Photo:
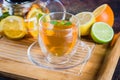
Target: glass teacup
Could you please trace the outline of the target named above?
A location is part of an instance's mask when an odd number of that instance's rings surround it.
[[[78,20],[73,14],[65,12],[52,12],[54,13],[50,13],[45,15],[40,18],[39,23],[39,30],[38,41],[41,49],[45,57],[46,61],[47,61],[53,64],[63,64],[69,61],[70,61],[70,59],[75,53],[77,49],[79,42],[80,38],[78,37],[80,36],[78,32],[79,32],[78,29],[79,22]]]

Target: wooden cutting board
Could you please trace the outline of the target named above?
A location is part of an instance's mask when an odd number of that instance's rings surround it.
[[[55,71],[41,68],[35,65],[30,62],[27,56],[27,50],[31,43],[35,41],[34,40],[30,38],[28,38],[21,40],[17,41],[9,40],[5,38],[1,38],[0,41],[0,73],[11,77],[16,78],[20,80],[36,80],[34,79],[43,80],[111,80],[113,74],[119,57],[119,53],[120,51],[118,48],[120,44],[120,39],[118,39],[117,43],[113,48],[109,47],[109,44],[96,44],[93,51],[91,56],[87,63],[85,65],[83,69],[82,70],[82,74],[78,75],[71,74],[67,73],[63,73],[62,71]],[[9,73],[11,74],[6,74]]]

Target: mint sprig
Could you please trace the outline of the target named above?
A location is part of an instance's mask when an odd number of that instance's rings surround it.
[[[50,22],[51,24],[56,25],[60,25],[69,26],[73,24],[69,21],[64,21],[66,20],[58,21],[54,20]]]
[[[39,13],[37,17],[38,19],[44,15]]]
[[[72,23],[68,21],[68,23],[67,21],[64,25],[68,26],[72,25]]]
[[[49,22],[54,25],[58,24],[58,21],[52,20],[54,21]]]
[[[0,21],[5,18],[9,16],[10,16],[9,12],[4,12],[2,16],[0,16]]]

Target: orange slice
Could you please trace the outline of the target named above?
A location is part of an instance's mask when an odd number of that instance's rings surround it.
[[[93,12],[94,15],[96,19],[96,22],[104,22],[108,24],[112,27],[114,23],[114,15],[113,11],[109,5],[108,4],[104,4],[96,8]]]
[[[40,6],[36,4],[32,5],[32,6],[29,12],[28,11],[27,19],[26,23],[27,21],[27,27],[28,31],[33,38],[36,38],[38,34],[38,19],[46,13],[42,12],[42,10]]]
[[[42,10],[40,6],[36,4],[32,5],[32,6],[30,10],[27,15],[27,19],[36,17],[37,19],[39,15],[39,14],[44,15],[45,14]]]

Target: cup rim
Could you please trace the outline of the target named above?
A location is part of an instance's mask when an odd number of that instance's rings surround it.
[[[74,14],[67,12],[50,12],[52,13],[48,13],[44,15],[40,18],[39,17],[38,23],[39,27],[43,26],[41,25],[41,21],[44,17],[49,15],[58,14],[59,13],[64,15],[64,14],[72,15],[70,16],[73,17],[77,20],[77,23],[74,25],[79,25],[79,20]],[[68,30],[72,28],[66,28],[68,29],[62,29],[64,30]],[[66,16],[62,17],[64,18]],[[49,30],[48,27],[47,29]],[[39,28],[38,27],[38,29],[39,29]],[[59,30],[58,29],[58,31],[59,31]]]

